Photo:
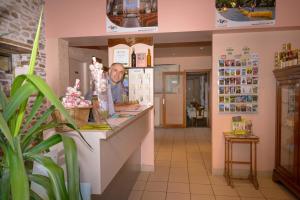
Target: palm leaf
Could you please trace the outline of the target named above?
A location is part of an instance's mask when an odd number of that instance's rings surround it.
[[[43,13],[43,8],[42,8],[40,16],[38,25],[35,37],[35,40],[34,41],[32,50],[31,55],[29,66],[29,70],[28,73],[29,75],[33,75],[36,61],[36,59],[38,51],[39,41],[41,25]]]
[[[32,190],[30,190],[30,200],[42,200],[44,199],[37,194],[37,193]]]
[[[53,189],[54,195],[56,200],[67,200],[68,198],[67,190],[66,190],[64,177],[64,173],[62,169],[51,159],[48,157],[43,156],[39,155],[31,155],[28,157],[34,161],[35,161],[43,166],[47,172]]]
[[[62,136],[63,143],[64,147],[65,159],[67,169],[68,185],[69,199],[72,200],[79,200],[80,187],[79,174],[79,169],[77,153],[77,148],[75,143],[73,139],[67,136],[63,135]]]
[[[26,119],[26,121],[24,127],[27,127],[33,118],[36,116],[37,112],[43,103],[44,99],[44,95],[43,95],[40,93],[39,93],[35,100],[30,112],[30,113]]]
[[[17,136],[19,132],[22,125],[23,120],[26,110],[26,109],[28,98],[21,104],[21,105],[18,112],[18,115],[16,115],[15,122],[15,124],[13,132],[13,136]]]
[[[26,76],[24,75],[20,75],[16,77],[13,82],[11,88],[11,96],[14,96],[17,92],[17,91],[23,84],[26,79]]]
[[[0,199],[3,200],[8,200],[9,198],[10,190],[10,186],[9,182],[10,180],[9,173],[9,169],[7,168],[3,168],[0,180]]]
[[[55,200],[55,198],[52,188],[51,183],[49,178],[45,176],[37,174],[29,174],[28,176],[29,180],[38,184],[44,188],[47,192],[47,193],[49,200]]]
[[[34,84],[37,89],[49,100],[51,104],[55,106],[55,108],[59,110],[59,111],[68,122],[72,124],[76,129],[77,127],[74,121],[64,107],[60,101],[56,96],[53,90],[47,85],[43,79],[37,76],[33,75],[26,75],[28,81],[29,81]]]
[[[6,121],[8,121],[12,116],[16,116],[16,113],[20,105],[32,94],[36,92],[37,92],[36,88],[31,84],[26,83],[18,89],[16,93],[19,95],[14,95],[10,97],[10,100],[7,105],[4,109],[3,112],[3,116]]]
[[[3,134],[9,143],[10,147],[14,150],[14,148],[13,139],[9,128],[6,121],[5,120],[1,112],[0,113],[0,134],[3,133]]]
[[[0,110],[4,110],[2,109],[5,108],[7,103],[8,103],[8,100],[6,96],[2,90],[0,88]]]
[[[29,141],[25,143],[24,141],[24,137],[21,143],[22,144],[22,148],[24,152],[27,152],[29,148],[29,146],[31,143],[31,141],[33,141],[43,133],[43,131],[57,127],[60,124],[55,121],[52,121],[46,124],[41,125],[38,130],[35,131],[32,135]]]
[[[46,150],[62,141],[62,139],[61,135],[57,134],[53,135],[45,140],[44,140],[37,145],[33,147],[25,153],[24,152],[24,156],[26,156],[30,154],[37,154],[41,153]]]
[[[60,101],[56,96],[52,89],[46,84],[42,78],[32,75],[25,75],[27,76],[27,80],[34,84],[39,91],[49,100],[51,104],[55,106],[55,107],[63,116],[68,122],[69,126],[73,128],[73,129],[77,131],[81,137],[88,145],[91,149],[91,147],[80,132],[75,122],[70,116]]]
[[[54,106],[51,106],[47,111],[42,114],[42,115],[37,121],[28,131],[25,135],[23,139],[22,140],[22,148],[24,148],[24,146],[27,146],[33,138],[32,136],[35,131],[45,122],[54,110]]]
[[[7,149],[8,154],[7,156],[9,160],[10,179],[10,183],[12,199],[15,200],[29,200],[29,185],[27,176],[25,168],[19,141],[19,137],[15,137],[17,138],[14,138],[15,151],[14,151],[10,148]]]

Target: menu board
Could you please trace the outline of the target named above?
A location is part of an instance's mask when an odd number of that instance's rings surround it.
[[[129,101],[138,101],[140,105],[153,105],[153,86],[154,88],[153,81],[153,69],[149,68],[130,68],[129,71]]]
[[[258,54],[251,52],[249,48],[245,47],[240,54],[234,54],[234,49],[230,48],[226,49],[226,54],[220,56],[218,62],[218,75],[219,113],[257,113],[258,109],[258,102],[259,74],[259,59]]]

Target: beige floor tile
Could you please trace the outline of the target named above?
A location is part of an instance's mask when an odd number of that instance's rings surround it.
[[[191,200],[215,200],[215,199],[214,195],[205,195],[195,194],[191,194]]]
[[[156,160],[155,163],[155,167],[170,167],[170,161],[166,160]]]
[[[165,166],[160,166],[162,167],[155,167],[153,174],[154,173],[165,174],[169,174],[170,168]]]
[[[193,184],[190,184],[190,190],[192,194],[198,194],[209,195],[213,195],[213,191],[211,185],[194,184]]]
[[[201,154],[197,152],[189,152],[187,156],[187,159],[193,161],[202,161],[203,160]]]
[[[238,196],[238,194],[236,190],[229,186],[217,185],[212,185],[213,190],[215,195],[218,196]]]
[[[209,176],[210,181],[212,185],[227,185],[227,183],[224,177],[225,176]]]
[[[240,200],[240,197],[226,196],[215,196],[216,200]]]
[[[156,157],[156,160],[162,160],[171,161],[171,157],[172,159],[171,155],[165,154],[160,154],[158,153]]]
[[[144,191],[133,191],[135,190],[131,191],[130,195],[128,199],[129,200],[140,200],[142,196],[143,192]]]
[[[185,183],[179,183],[169,182],[168,184],[168,188],[167,192],[183,193],[190,193],[189,184]]]
[[[188,161],[188,168],[189,168],[204,169],[205,167],[205,165],[203,161],[194,162]]]
[[[187,168],[171,168],[170,171],[170,176],[173,175],[184,175],[188,176],[188,172]]]
[[[204,175],[199,176],[197,175],[190,175],[189,178],[190,183],[207,184],[205,185],[210,184],[210,180],[209,180],[208,176]]]
[[[287,200],[294,200],[294,199],[296,200],[295,196],[294,196],[289,192],[285,189],[277,188],[261,188],[260,190],[264,197],[268,199],[272,199],[276,200],[274,199]]]
[[[169,178],[169,182],[174,182],[185,183],[189,183],[189,179],[188,174],[172,174],[174,175],[170,175]]]
[[[164,192],[150,192],[146,191],[143,193],[142,200],[165,200],[166,196],[166,193]]]
[[[167,195],[167,196],[166,200],[190,200],[190,194],[176,193],[172,193],[168,192]]]
[[[187,166],[188,166],[186,161],[171,161],[171,168],[186,168],[187,170]]]
[[[238,193],[240,197],[247,197],[260,198],[264,198],[264,197],[260,191],[255,189],[254,186],[243,186],[239,187],[236,187],[235,189]]]
[[[249,186],[253,187],[253,185],[249,180],[245,179],[236,179],[238,180],[234,180],[233,183],[234,187],[243,187],[248,186],[251,187]]]
[[[279,188],[280,186],[280,184],[273,181],[272,178],[258,178],[258,181],[260,188],[272,188],[276,187],[274,188]]]
[[[208,174],[206,170],[204,169],[198,168],[200,169],[194,168],[189,168],[188,171],[189,175],[192,176],[190,175],[196,176],[200,176],[207,175]]]
[[[148,172],[140,172],[140,173],[137,179],[139,181],[147,181],[149,176],[150,176],[150,173]]]
[[[167,188],[167,182],[148,182],[146,185],[145,190],[148,191],[166,192]]]
[[[149,177],[148,181],[168,181],[169,177],[169,174],[165,174],[151,173]]]
[[[133,190],[144,190],[147,182],[145,181],[136,181],[135,186],[134,184]]]
[[[172,159],[170,160],[175,161],[186,161],[187,159],[187,157],[185,156],[177,156],[176,155],[172,156]]]

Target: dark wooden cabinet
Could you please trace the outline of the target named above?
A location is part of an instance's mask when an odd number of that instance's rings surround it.
[[[273,181],[279,181],[287,187],[300,199],[300,126],[299,122],[300,118],[300,65],[296,66],[292,66],[282,69],[277,69],[273,71],[276,78],[276,116],[275,161],[275,168],[273,172]]]

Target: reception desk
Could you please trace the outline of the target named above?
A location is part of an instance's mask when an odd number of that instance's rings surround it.
[[[80,168],[80,172],[81,182],[86,182],[91,184],[93,197],[92,199],[122,199],[129,194],[139,172],[140,171],[154,171],[154,115],[153,106],[142,106],[135,110],[122,111],[118,113],[120,117],[112,118],[108,119],[108,122],[113,129],[109,131],[96,131],[98,130],[80,131],[84,137],[91,146],[92,150],[89,148],[75,132],[70,132],[66,133],[74,138],[77,145]]]

